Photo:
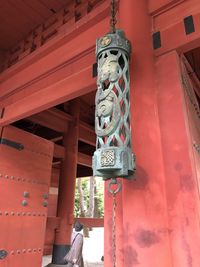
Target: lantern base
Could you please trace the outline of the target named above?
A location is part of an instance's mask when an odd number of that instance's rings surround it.
[[[134,174],[135,168],[135,156],[134,156],[129,148],[119,147],[111,147],[107,148],[101,148],[95,151],[93,158],[93,175],[96,176],[102,177],[105,179],[104,180],[116,177],[131,178],[133,177],[130,177]]]

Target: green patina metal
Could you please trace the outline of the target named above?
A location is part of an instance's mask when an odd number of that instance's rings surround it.
[[[96,97],[95,128],[97,139],[96,150],[93,157],[93,175],[102,177],[106,179],[117,177],[122,177],[127,178],[131,177],[135,169],[135,155],[132,153],[130,115],[130,84],[129,61],[131,50],[130,42],[126,38],[124,32],[121,30],[115,30],[114,32],[106,34],[105,36],[97,40],[96,49],[96,53],[98,65],[97,92]]]

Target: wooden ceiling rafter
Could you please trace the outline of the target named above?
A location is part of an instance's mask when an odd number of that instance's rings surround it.
[[[78,152],[78,160],[77,164],[82,166],[91,167],[92,165],[92,156],[88,155],[84,153]],[[65,148],[63,146],[54,144],[54,156],[56,159],[54,163],[54,165],[60,164],[59,163],[64,157]]]
[[[73,116],[68,114],[63,111],[59,110],[55,108],[51,108],[53,109],[46,110],[40,113],[39,113],[25,119],[32,122],[48,128],[55,131],[64,133],[68,128],[69,124],[69,123],[73,121]],[[94,131],[94,130],[91,126],[84,122],[80,121],[79,124],[80,135],[79,136],[79,140],[87,144],[95,146],[96,138]],[[64,157],[65,148],[62,145],[54,144],[54,158],[56,159],[53,163],[54,167],[60,164],[61,159],[65,158]],[[78,160],[77,164],[83,166],[90,167],[91,169],[92,163],[92,156],[81,152],[78,152]],[[61,136],[51,140],[52,141],[59,141],[63,139],[63,136]]]
[[[49,140],[55,143],[59,141],[63,140],[63,136],[59,136],[51,139]]]
[[[105,0],[88,0],[82,1],[77,5],[71,0],[59,4],[59,1],[52,0],[41,2],[43,0],[36,0],[22,5],[21,2],[11,6],[2,14],[0,13],[4,19],[0,19],[0,30],[1,37],[0,44],[0,49],[5,50],[5,58],[2,65],[2,69],[4,70],[17,63],[54,38],[64,34],[73,30],[77,22],[91,12],[97,5]],[[6,3],[0,3],[0,10],[8,4],[5,0]],[[10,35],[1,28],[6,28],[5,25],[9,28],[8,32]],[[16,21],[17,14],[23,15]],[[37,22],[32,20],[37,14]],[[14,12],[12,16],[9,16],[9,11]],[[38,14],[43,10],[45,14]],[[30,20],[29,17],[29,12],[30,14]]]
[[[46,110],[37,114],[31,116],[27,118],[26,119],[32,122],[37,123],[41,125],[61,133],[66,132],[69,123],[73,120],[73,116],[70,115],[66,113],[55,108],[51,108],[53,109]],[[94,130],[91,126],[84,122],[80,121],[79,126],[79,140],[87,144],[91,145],[95,147],[96,145],[96,136]]]

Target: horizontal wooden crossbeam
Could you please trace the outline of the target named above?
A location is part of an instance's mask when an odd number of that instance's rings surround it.
[[[78,164],[83,166],[90,167],[92,166],[92,156],[79,152],[78,153],[78,162],[77,162]],[[59,159],[63,159],[64,157],[64,152],[65,148],[62,146],[55,144],[54,145],[54,157]],[[57,162],[60,162],[58,161],[54,164],[55,166]]]
[[[68,122],[72,121],[72,117],[66,113],[63,112],[58,110],[59,109],[51,108],[53,109],[46,110],[44,111],[27,118],[26,119],[30,121],[35,123],[40,124],[40,125],[56,131],[58,132],[62,132],[63,133],[67,131],[68,127]]]
[[[83,166],[90,167],[92,166],[92,156],[79,152],[78,153],[78,164]]]
[[[179,4],[175,5],[168,6],[168,9],[156,14],[152,13],[153,27],[152,34],[159,33],[160,37],[160,46],[154,50],[154,55],[158,57],[164,54],[173,50],[178,50],[179,53],[184,53],[195,48],[199,46],[200,38],[200,30],[199,26],[200,20],[200,2],[197,0],[184,1],[184,0],[180,1],[166,1],[169,2],[176,2]],[[189,24],[188,27],[192,29],[191,32],[187,30],[186,25],[187,20]]]
[[[75,220],[76,222],[76,220],[80,222],[85,226],[83,227],[104,227],[104,218],[88,218],[78,217],[80,218],[75,218],[74,222]]]
[[[37,123],[48,128],[62,133],[66,132],[68,128],[68,124],[73,120],[72,116],[66,113],[55,108],[51,108],[53,109],[46,110],[40,113],[39,113],[27,118],[27,120]],[[94,146],[96,145],[96,136],[93,128],[89,125],[85,123],[80,121],[79,126],[79,140],[86,143],[91,145]]]

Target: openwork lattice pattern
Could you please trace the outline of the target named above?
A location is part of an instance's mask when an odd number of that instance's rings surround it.
[[[97,41],[98,78],[97,79],[96,109],[95,118],[95,126],[97,138],[96,151],[93,158],[93,165],[94,175],[101,176],[105,178],[116,177],[126,177],[131,175],[134,170],[134,158],[131,149],[131,137],[130,114],[130,84],[129,61],[130,45],[127,39],[124,38],[124,34],[121,30],[116,33],[107,35]]]
[[[99,59],[98,70],[98,90],[96,98],[96,112],[95,116],[96,122],[97,148],[108,146],[113,146],[117,147],[126,146],[131,148],[130,116],[130,102],[129,79],[129,64],[127,56],[123,52],[115,50],[107,51],[102,53]]]

